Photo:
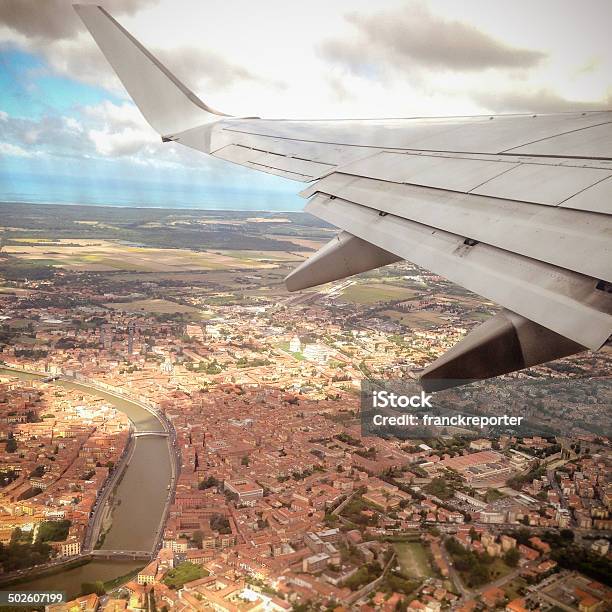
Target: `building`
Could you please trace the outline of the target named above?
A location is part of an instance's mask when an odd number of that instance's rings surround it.
[[[492,448],[492,441],[487,439],[477,439],[479,440],[474,440],[470,443],[469,448],[473,450],[481,451],[484,450],[488,450]]]
[[[295,353],[297,353],[301,351],[301,344],[300,340],[298,336],[294,336],[290,341],[289,346],[289,351]]]
[[[201,325],[191,324],[187,324],[185,330],[185,334],[190,337],[199,340],[204,340],[205,336]]]
[[[63,558],[64,557],[79,555],[81,551],[81,545],[80,541],[75,538],[72,538],[63,543],[62,542],[60,554]]]
[[[325,553],[320,553],[308,557],[302,560],[302,568],[303,572],[307,572],[312,573],[320,571],[326,568],[330,560],[330,556]]]
[[[257,499],[263,497],[264,489],[253,481],[246,479],[239,479],[241,480],[227,481],[229,480],[224,481],[224,490],[228,492],[237,499],[240,503],[249,503],[253,502]]]
[[[456,471],[469,483],[473,483],[477,481],[495,479],[497,480],[504,479],[510,476],[512,472],[512,468],[508,460],[501,454],[491,450],[484,450],[477,452],[446,459],[440,462],[439,465]]]
[[[52,612],[71,612],[76,609],[80,612],[95,612],[99,610],[100,604],[98,596],[95,594],[89,594],[91,595],[82,596],[65,603],[46,606],[46,609]]]
[[[329,360],[329,349],[325,346],[321,344],[307,344],[304,349],[303,354],[306,359],[319,363],[324,364]]]
[[[598,554],[604,556],[608,554],[610,547],[610,542],[605,539],[600,539],[593,542],[591,546],[591,549]]]
[[[137,576],[137,583],[141,585],[145,585],[152,584],[155,580],[156,575],[158,566],[158,562],[155,560],[150,563],[139,572]]]

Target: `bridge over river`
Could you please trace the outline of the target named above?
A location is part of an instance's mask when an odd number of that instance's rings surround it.
[[[136,431],[132,434],[134,438],[144,437],[147,436],[164,437],[168,437],[169,433],[165,431]]]
[[[146,561],[150,561],[153,555],[151,551],[130,551],[116,550],[96,549],[84,555],[93,559],[112,560]]]

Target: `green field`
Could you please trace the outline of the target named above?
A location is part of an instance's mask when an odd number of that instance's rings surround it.
[[[407,327],[421,329],[430,329],[444,324],[446,321],[443,319],[436,313],[425,311],[415,311],[406,313],[394,310],[385,310],[380,313],[385,315]]]
[[[251,264],[255,261],[276,261],[280,262],[284,261],[295,262],[301,262],[305,257],[296,256],[293,252],[283,251],[232,250],[216,250],[211,252],[216,254],[234,258],[241,262]]]
[[[397,542],[394,546],[402,573],[408,578],[423,579],[433,575],[427,551],[423,545],[419,542]]]
[[[304,359],[302,352],[295,353],[290,351],[289,348],[289,342],[283,342],[278,345],[278,348],[285,352],[289,354],[297,360],[299,361],[303,361]]]
[[[345,289],[341,296],[343,300],[363,304],[373,304],[379,302],[403,300],[408,300],[414,296],[415,292],[407,288],[391,285],[379,283],[380,284],[354,284]]]
[[[199,314],[200,310],[196,308],[161,299],[152,299],[148,300],[137,300],[130,302],[118,302],[105,304],[106,307],[116,310],[120,310],[126,312],[145,312],[169,314],[180,313],[186,313]]]

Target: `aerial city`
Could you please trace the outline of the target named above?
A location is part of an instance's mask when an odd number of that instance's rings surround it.
[[[7,0],[0,13],[0,610],[98,611],[481,611],[604,612],[612,607],[612,110],[612,56],[606,25],[612,18],[610,3],[500,3],[425,1],[270,3],[122,0],[88,4]]]

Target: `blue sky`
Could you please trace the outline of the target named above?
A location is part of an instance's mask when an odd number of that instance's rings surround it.
[[[612,42],[608,29],[612,19],[612,3],[607,0],[548,0],[499,3],[482,0],[344,0],[291,3],[281,0],[268,0],[255,10],[248,0],[99,0],[103,5],[209,105],[238,116],[343,118],[473,114],[505,112],[548,112],[609,108],[612,97]],[[0,5],[0,200],[11,201],[245,209],[301,210],[300,184],[238,167],[172,143],[164,144],[139,114],[67,0],[4,0]]]
[[[158,151],[163,152],[164,146],[152,132],[146,156],[135,150],[129,155],[100,154],[90,132],[126,115],[139,123],[136,108],[120,93],[59,74],[49,65],[43,54],[24,51],[11,44],[3,44],[0,51],[0,201],[128,206],[265,210],[301,210],[305,202],[296,195],[297,184],[271,176],[258,176],[196,152],[186,151],[177,160],[155,159]],[[140,124],[138,128],[148,132],[148,126]]]

